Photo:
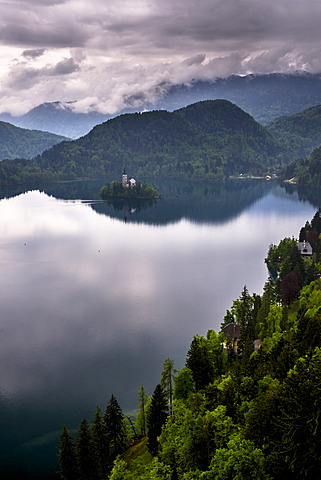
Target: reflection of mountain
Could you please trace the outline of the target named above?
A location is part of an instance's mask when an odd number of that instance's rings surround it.
[[[36,187],[40,190],[59,199],[70,200],[81,200],[88,203],[97,213],[122,220],[126,217],[126,221],[153,224],[165,224],[177,222],[184,218],[196,223],[223,223],[237,216],[243,211],[268,193],[275,184],[264,180],[230,180],[219,182],[200,182],[184,180],[167,180],[153,179],[151,183],[161,193],[162,198],[154,202],[139,202],[134,205],[118,200],[100,201],[99,192],[106,179],[92,181],[62,182],[43,185]],[[7,188],[6,196],[16,195],[27,190],[15,188],[11,195]]]
[[[106,179],[98,180],[60,182],[34,186],[30,188],[26,187],[14,187],[2,189],[1,194],[2,198],[15,196],[32,189],[37,189],[58,199],[69,200],[80,200],[88,203],[97,213],[127,221],[151,224],[164,224],[177,222],[184,218],[196,223],[223,223],[237,216],[243,211],[268,193],[275,184],[264,180],[228,180],[220,182],[200,182],[184,180],[167,180],[153,179],[152,184],[161,193],[162,199],[155,201],[143,201],[132,203],[116,200],[100,201],[99,192]]]

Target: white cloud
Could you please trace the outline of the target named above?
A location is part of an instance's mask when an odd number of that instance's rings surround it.
[[[167,85],[199,79],[213,79],[233,74],[278,72],[290,72],[297,69],[305,69],[314,73],[321,71],[320,40],[321,3],[311,0],[280,0],[271,4],[261,0],[166,0],[160,2],[153,0],[111,0],[107,3],[103,0],[26,0],[3,0],[0,22],[1,65],[0,82],[1,109],[14,111],[28,105],[34,106],[45,101],[67,101],[77,99],[76,109],[98,108],[105,113],[115,113],[128,104],[145,107],[164,91]]]

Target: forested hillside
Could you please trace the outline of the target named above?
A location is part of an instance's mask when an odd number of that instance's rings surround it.
[[[282,171],[282,179],[295,179],[300,185],[321,188],[321,147],[314,150],[312,154],[305,158],[293,162],[285,167]]]
[[[298,241],[311,243],[312,255],[302,256],[295,238],[285,238],[277,245],[269,246],[266,262],[274,276],[267,279],[262,295],[251,294],[245,286],[239,298],[235,300],[223,319],[220,334],[210,329],[205,337],[197,335],[193,338],[187,353],[185,366],[177,372],[171,359],[165,359],[159,381],[152,395],[147,397],[143,387],[138,389],[138,411],[131,429],[115,397],[111,397],[104,415],[98,407],[90,424],[85,418],[79,426],[76,442],[69,430],[63,427],[59,445],[60,477],[66,480],[85,478],[119,480],[200,480],[252,479],[257,480],[296,480],[318,478],[321,465],[321,425],[319,420],[321,404],[321,215],[321,209],[300,229]]]
[[[23,158],[30,159],[41,153],[45,150],[62,141],[67,139],[61,136],[46,132],[25,129],[16,127],[8,123],[0,122],[0,160],[5,159]]]
[[[286,117],[282,117],[266,125],[266,127],[274,137],[278,139],[291,155],[293,159],[309,155],[312,151],[312,150],[321,145],[321,105],[317,105],[294,115]]]
[[[285,159],[285,153],[281,146],[265,128],[260,125],[249,115],[232,103],[222,100],[201,102],[173,112],[161,111],[122,115],[96,127],[87,135],[75,141],[63,142],[38,156],[32,164],[28,165],[29,173],[22,169],[22,164],[18,165],[14,174],[15,178],[24,178],[71,179],[119,175],[124,166],[133,175],[140,177],[170,177],[220,179],[241,173],[260,175],[274,169],[278,163]],[[2,181],[4,185],[6,175],[11,175],[5,169],[16,169],[13,165],[3,165]]]

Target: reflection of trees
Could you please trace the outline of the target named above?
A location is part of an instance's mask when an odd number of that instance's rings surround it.
[[[300,201],[307,201],[317,208],[321,207],[321,190],[318,188],[304,187],[304,186],[288,184],[283,182],[282,187],[288,195],[297,194]]]
[[[153,179],[153,185],[163,196],[160,200],[122,199],[109,199],[103,202],[99,198],[100,189],[106,182],[106,178],[100,180],[74,181],[51,183],[32,187],[37,188],[47,194],[59,199],[88,201],[93,209],[98,213],[123,220],[125,215],[128,221],[142,222],[152,224],[166,224],[179,221],[184,218],[201,223],[223,223],[239,215],[254,203],[266,195],[271,189],[275,187],[275,183],[262,180],[247,179],[237,180],[227,180],[219,182],[209,182],[171,179],[167,180]],[[28,190],[26,187],[14,191],[11,195],[6,191],[6,195],[13,196]]]
[[[130,199],[110,198],[103,202],[90,204],[91,206],[97,213],[102,214],[109,216],[114,216],[110,213],[114,211],[117,213],[119,218],[119,212],[126,221],[131,215],[142,212],[154,206],[157,200],[153,199]]]

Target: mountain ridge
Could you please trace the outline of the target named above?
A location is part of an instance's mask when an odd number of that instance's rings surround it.
[[[73,138],[77,138],[88,133],[94,126],[124,113],[133,113],[138,111],[163,109],[173,111],[196,102],[206,100],[225,99],[237,104],[241,108],[252,116],[260,123],[265,124],[279,117],[296,113],[313,106],[321,103],[321,75],[304,72],[296,72],[292,74],[273,73],[269,74],[239,76],[235,75],[225,78],[219,78],[208,81],[193,81],[187,85],[164,85],[160,90],[166,92],[154,102],[147,99],[144,93],[136,106],[129,103],[118,110],[116,114],[103,114],[95,111],[87,113],[77,113],[72,109],[76,101],[64,102],[47,102],[35,107],[25,114],[20,116],[13,116],[7,113],[0,113],[0,120],[6,121],[16,126],[43,130]]]

